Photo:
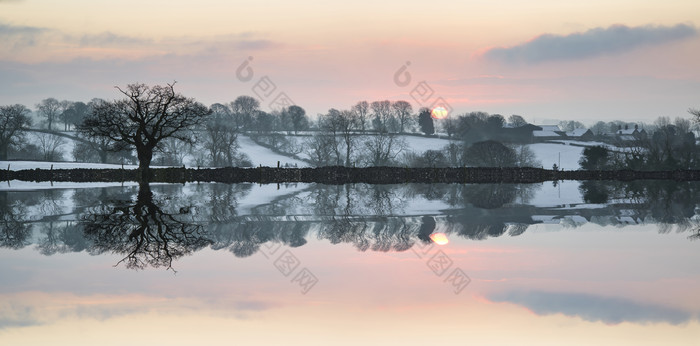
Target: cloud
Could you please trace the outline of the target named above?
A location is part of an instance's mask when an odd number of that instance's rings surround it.
[[[655,323],[664,322],[675,325],[687,322],[694,318],[692,314],[686,311],[657,305],[641,303],[626,299],[575,293],[565,293],[543,292],[533,291],[535,292],[509,292],[491,295],[488,299],[494,302],[508,302],[524,306],[539,315],[547,315],[560,313],[569,316],[578,317],[584,320],[594,322],[601,321],[608,324],[618,324],[623,322],[642,323]]]
[[[0,42],[2,45],[23,46],[35,46],[40,36],[49,31],[48,29],[39,27],[23,26],[17,26],[0,23]]]
[[[240,40],[235,43],[236,48],[244,50],[260,50],[272,48],[278,45],[270,40],[264,40],[260,39],[258,40]]]
[[[564,35],[543,34],[529,41],[513,47],[502,47],[490,49],[483,54],[486,58],[508,63],[538,63],[548,61],[577,60],[592,57],[629,51],[641,46],[650,45],[655,45],[696,36],[699,32],[694,25],[679,24],[674,26],[646,26],[630,27],[622,25],[616,25],[606,28],[596,28],[580,33]]]
[[[147,44],[152,43],[152,40],[144,39],[135,37],[119,35],[109,32],[104,32],[99,34],[93,35],[84,35],[76,39],[68,38],[68,40],[74,40],[78,42],[82,46],[105,46],[128,45],[132,45]]]

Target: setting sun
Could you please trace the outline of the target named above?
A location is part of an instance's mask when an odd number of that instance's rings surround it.
[[[444,233],[434,233],[430,235],[430,239],[435,243],[439,245],[445,245],[449,243],[449,240]]]
[[[448,113],[446,109],[444,107],[438,106],[431,111],[431,117],[435,119],[444,119],[446,118]]]

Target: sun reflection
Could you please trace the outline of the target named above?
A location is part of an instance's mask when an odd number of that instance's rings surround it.
[[[446,234],[442,233],[433,233],[428,237],[435,243],[439,245],[445,245],[449,243],[449,239],[447,238]]]
[[[431,117],[435,119],[444,119],[447,117],[448,113],[446,109],[443,107],[439,106],[432,109],[431,113]]]

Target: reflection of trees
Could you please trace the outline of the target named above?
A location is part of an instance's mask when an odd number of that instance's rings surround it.
[[[30,244],[31,228],[25,221],[22,216],[26,214],[26,208],[23,203],[9,199],[9,192],[4,191],[0,193],[0,247],[5,247],[13,249],[20,249]]]
[[[58,253],[79,252],[89,249],[90,245],[89,241],[84,237],[82,225],[71,222],[59,222],[50,221],[39,226],[42,236],[37,242],[37,248],[43,255],[52,255]]]
[[[188,220],[188,209],[184,206],[170,205],[171,210],[167,210],[161,207],[161,203],[155,202],[149,184],[140,184],[136,202],[122,200],[114,202],[113,206],[107,205],[102,205],[87,213],[82,219],[85,235],[92,243],[92,251],[98,254],[105,253],[115,253],[126,256],[117,263],[125,262],[128,268],[141,269],[147,266],[172,268],[173,260],[203,248],[212,243],[203,230],[203,226]]]
[[[606,181],[588,181],[581,184],[580,189],[584,197],[584,201],[588,203],[608,203],[612,212],[626,210],[629,215],[640,220],[646,220],[664,224],[682,224],[695,215],[695,207],[700,201],[700,185],[694,182],[656,181],[636,181],[628,182]]]
[[[588,204],[595,201],[609,203],[606,208],[582,206],[574,210],[567,207],[545,208],[524,204],[539,185],[490,184],[348,185],[310,185],[304,189],[278,194],[271,200],[251,208],[250,213],[240,214],[237,200],[251,193],[251,184],[205,184],[141,186],[137,188],[77,189],[73,194],[74,209],[70,212],[60,198],[71,193],[57,192],[0,192],[0,246],[15,249],[25,247],[34,241],[37,250],[46,255],[85,251],[91,254],[119,253],[128,268],[161,267],[172,268],[173,260],[208,246],[215,250],[226,250],[238,257],[249,257],[268,246],[278,244],[293,248],[305,245],[310,236],[334,244],[350,244],[361,251],[406,251],[419,242],[430,242],[430,233],[437,232],[477,240],[506,235],[518,236],[534,224],[533,215],[546,215],[566,226],[577,227],[582,221],[605,225],[622,225],[630,223],[657,223],[663,233],[675,228],[692,233],[691,239],[700,239],[695,212],[700,184],[668,182],[593,182],[581,183],[581,191]],[[445,209],[430,215],[425,215],[416,200],[443,201]]]

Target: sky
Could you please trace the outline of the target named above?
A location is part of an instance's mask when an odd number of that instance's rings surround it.
[[[46,97],[86,102],[95,97],[113,99],[119,96],[114,87],[132,83],[161,84],[177,81],[177,90],[206,104],[230,102],[242,94],[259,97],[263,111],[294,103],[306,109],[309,115],[326,113],[329,108],[346,109],[360,100],[408,100],[415,108],[445,105],[452,116],[473,111],[523,115],[529,122],[546,123],[555,120],[578,120],[590,125],[598,120],[652,121],[659,116],[689,117],[688,108],[700,108],[700,30],[694,21],[700,11],[699,1],[594,0],[581,2],[551,0],[457,1],[361,1],[347,2],[309,1],[241,1],[205,0],[194,2],[176,1],[0,0],[0,105],[19,103],[32,107]]]

